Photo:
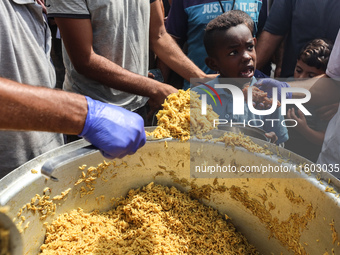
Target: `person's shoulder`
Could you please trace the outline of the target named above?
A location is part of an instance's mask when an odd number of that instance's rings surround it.
[[[266,78],[270,78],[270,77],[259,70],[257,69],[255,69],[254,76],[256,79]]]

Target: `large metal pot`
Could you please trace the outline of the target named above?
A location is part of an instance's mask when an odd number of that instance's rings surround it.
[[[101,165],[102,173],[93,185],[94,191],[84,196],[84,188],[89,191],[84,183],[75,186],[75,184],[90,165],[96,167],[104,162],[109,163],[107,159],[103,158],[99,151],[91,150],[78,154],[78,158],[73,155],[71,161],[66,158],[74,152],[89,145],[86,141],[80,140],[56,149],[38,157],[15,170],[0,181],[0,206],[7,205],[11,208],[9,214],[11,218],[15,218],[22,207],[31,201],[36,194],[42,195],[46,187],[50,188],[51,197],[58,195],[71,187],[66,199],[56,201],[56,215],[49,214],[46,219],[40,221],[41,214],[25,210],[21,213],[26,219],[23,226],[29,221],[29,227],[22,233],[24,254],[38,254],[40,245],[44,242],[45,231],[44,222],[50,222],[60,214],[80,207],[89,212],[95,209],[108,210],[111,206],[110,198],[125,196],[130,189],[140,187],[153,182],[169,186],[173,185],[185,192],[194,192],[203,203],[219,210],[221,214],[227,214],[235,225],[262,254],[322,254],[326,252],[340,254],[339,241],[335,235],[335,231],[340,231],[340,217],[337,193],[325,192],[326,186],[339,190],[340,182],[328,173],[322,173],[323,184],[312,174],[293,172],[281,174],[243,173],[196,173],[196,166],[220,164],[240,166],[269,165],[278,167],[282,165],[298,165],[304,162],[311,163],[299,156],[284,149],[254,138],[255,143],[268,146],[274,155],[252,153],[240,147],[227,147],[222,143],[199,140],[194,140],[184,143],[176,140],[147,142],[136,154],[117,160],[112,164]],[[55,182],[40,173],[42,166],[54,168],[55,161],[49,161],[62,156],[52,174],[60,182]],[[224,131],[215,131],[215,135],[219,136]],[[38,170],[37,174],[32,174],[31,169]],[[88,166],[82,170],[78,168],[84,165]]]

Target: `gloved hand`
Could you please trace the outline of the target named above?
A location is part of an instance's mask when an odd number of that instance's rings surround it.
[[[145,144],[146,138],[143,119],[137,114],[120,107],[108,104],[86,97],[88,106],[88,112],[83,130],[78,136],[82,137],[89,142],[98,148],[99,148],[103,156],[111,159],[116,158],[121,158],[128,154],[130,155],[134,153]]]
[[[261,90],[267,92],[267,96],[268,98],[272,98],[272,88],[275,87],[278,89],[278,100],[281,101],[281,88],[289,88],[290,86],[286,82],[282,82],[271,78],[263,78],[265,79],[261,79],[254,84],[254,86],[258,87]],[[292,97],[292,93],[290,92],[285,94],[287,99],[291,99]]]

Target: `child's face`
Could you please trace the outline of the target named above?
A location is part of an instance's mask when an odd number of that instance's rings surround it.
[[[253,77],[256,66],[255,38],[253,38],[252,34],[248,27],[243,24],[241,24],[224,31],[219,32],[215,37],[216,41],[215,57],[208,57],[206,61],[207,65],[212,69],[220,73],[221,77],[236,78],[249,78]]]
[[[298,60],[294,71],[294,78],[312,78],[314,77],[325,73],[322,69],[318,69],[315,67],[310,66],[301,60]]]

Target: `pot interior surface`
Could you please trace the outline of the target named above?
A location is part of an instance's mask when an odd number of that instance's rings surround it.
[[[22,229],[23,245],[24,254],[38,254],[45,235],[44,223],[53,221],[58,215],[81,207],[86,213],[97,209],[104,212],[112,207],[111,199],[125,196],[130,189],[138,188],[152,182],[168,186],[174,186],[182,191],[191,193],[204,204],[216,208],[222,215],[227,214],[238,230],[244,234],[251,244],[255,245],[261,254],[323,254],[327,251],[330,255],[333,248],[336,254],[340,254],[339,240],[335,232],[340,230],[340,219],[338,199],[339,181],[327,173],[321,173],[322,184],[318,176],[297,172],[286,173],[281,175],[256,173],[198,173],[196,166],[230,164],[237,166],[253,166],[293,164],[297,165],[308,161],[283,149],[268,145],[274,154],[268,155],[253,153],[239,147],[231,147],[221,143],[198,140],[183,143],[176,140],[147,142],[145,146],[133,155],[111,161],[103,157],[99,150],[67,163],[54,170],[53,174],[60,182],[54,182],[39,173],[42,165],[52,157],[58,156],[88,145],[86,141],[80,140],[64,146],[41,156],[15,170],[0,181],[0,205],[7,205],[11,208],[9,214]],[[52,202],[52,212],[34,212],[26,207],[36,195],[49,195]],[[88,176],[94,168],[94,178],[85,180],[82,171]],[[59,200],[51,199],[65,192],[69,192]],[[282,163],[282,154],[286,154],[285,163]],[[327,186],[333,192],[325,192]],[[24,222],[20,216],[25,216]]]

